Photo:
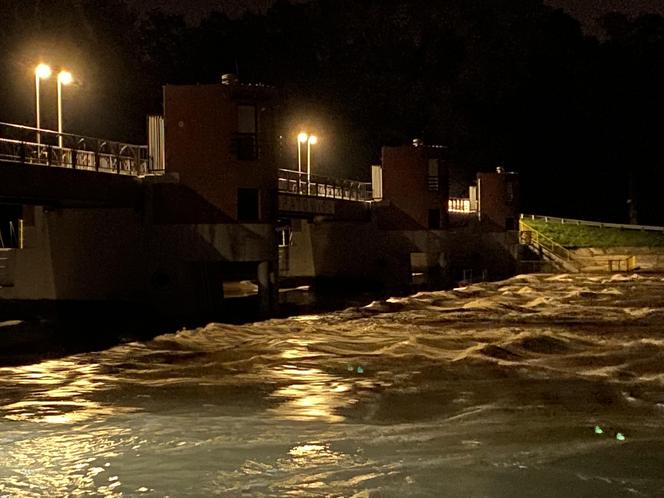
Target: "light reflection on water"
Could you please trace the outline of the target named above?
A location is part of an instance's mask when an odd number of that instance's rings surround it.
[[[101,399],[95,401],[94,396],[110,387],[98,364],[81,362],[79,358],[45,361],[41,363],[4,369],[1,384],[3,391],[15,392],[23,397],[19,400],[2,405],[3,418],[14,423],[4,424],[3,437],[0,441],[5,449],[1,464],[5,470],[0,472],[0,492],[9,489],[12,496],[60,496],[71,493],[75,494],[95,492],[101,496],[118,497],[123,493],[117,489],[123,485],[117,476],[109,475],[110,459],[117,457],[133,440],[130,429],[110,426],[97,427],[95,423],[120,414],[134,412],[137,408],[115,406]],[[62,431],[49,429],[53,426],[67,426]]]
[[[79,429],[63,433],[50,433],[37,429],[30,438],[23,436],[13,442],[3,441],[3,445],[7,451],[2,456],[3,469],[0,473],[0,491],[13,490],[11,496],[60,496],[94,492],[104,496],[122,496],[118,489],[123,483],[112,472],[110,460],[118,456],[132,440],[129,429],[111,428],[107,427],[100,430],[87,429],[83,432]]]
[[[600,281],[595,276],[556,278],[530,276],[502,283],[396,299],[325,315],[314,315],[241,326],[216,325],[115,348],[32,365],[0,368],[0,496],[372,496],[570,496],[560,491],[574,489],[574,496],[664,495],[664,442],[661,418],[664,395],[663,337],[664,281],[658,277]],[[592,430],[597,424],[607,429],[601,437]],[[627,435],[624,443],[614,439],[617,432]]]
[[[278,406],[271,409],[272,413],[279,418],[304,421],[318,420],[324,422],[332,423],[344,421],[344,417],[336,414],[340,408],[350,405],[355,401],[345,395],[351,389],[350,384],[341,379],[325,373],[318,369],[304,369],[290,365],[286,365],[273,371],[276,379],[285,379],[295,382],[285,387],[278,388],[271,396],[280,400]]]
[[[356,400],[346,395],[351,389],[351,384],[347,379],[336,376],[314,367],[299,366],[291,362],[298,360],[309,361],[321,354],[313,355],[308,347],[312,341],[305,338],[295,338],[288,341],[290,348],[284,350],[281,354],[282,358],[288,362],[271,369],[268,375],[279,384],[288,383],[272,392],[272,398],[278,401],[278,405],[270,410],[278,418],[287,420],[306,421],[318,421],[330,423],[342,422],[345,418],[337,413],[340,409],[353,404]]]
[[[81,362],[73,359],[43,361],[42,363],[4,369],[4,380],[0,382],[0,387],[21,393],[21,399],[14,402],[5,403],[1,409],[5,419],[58,424],[78,423],[134,409],[116,407],[91,399],[96,392],[106,390],[110,387],[98,364]]]

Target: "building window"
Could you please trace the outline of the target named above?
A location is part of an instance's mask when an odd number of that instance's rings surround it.
[[[439,163],[438,159],[428,159],[428,166],[427,187],[428,191],[432,191],[435,192],[439,191],[440,186],[439,167]]]
[[[513,182],[508,180],[506,183],[506,203],[511,205],[514,201],[514,186]]]
[[[292,244],[292,231],[290,226],[282,226],[277,229],[278,235],[278,247],[290,247]]]
[[[256,134],[256,107],[253,105],[238,105],[238,133],[245,134]]]
[[[239,188],[237,196],[237,217],[238,221],[251,222],[258,222],[260,209],[259,202],[259,190],[254,188]]]
[[[252,105],[238,105],[237,109],[238,113],[238,125],[237,132],[234,138],[234,148],[237,158],[241,160],[254,160],[258,159],[257,128],[256,106]]]
[[[428,229],[440,229],[441,223],[441,213],[440,209],[428,209]]]

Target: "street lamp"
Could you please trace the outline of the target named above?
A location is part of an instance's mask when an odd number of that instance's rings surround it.
[[[63,146],[63,139],[62,134],[63,130],[62,121],[62,86],[71,84],[73,82],[73,78],[72,74],[68,71],[63,70],[59,72],[57,80],[57,88],[58,110],[58,144],[61,149]]]
[[[298,194],[300,191],[300,185],[302,172],[301,157],[301,145],[306,142],[307,144],[310,136],[304,131],[299,133],[297,137],[298,151]]]
[[[310,184],[311,168],[311,146],[317,144],[318,140],[318,139],[315,135],[311,135],[308,137],[307,144],[307,183]]]
[[[302,173],[301,172],[302,170],[301,163],[301,144],[308,142],[309,136],[306,132],[300,132],[298,135],[297,139],[298,143],[298,172]]]
[[[41,129],[40,114],[40,79],[47,79],[51,76],[52,72],[51,68],[47,65],[41,62],[35,69],[35,81],[36,103],[35,109],[36,111],[36,126],[37,130],[36,137],[37,144],[41,144],[40,127]]]

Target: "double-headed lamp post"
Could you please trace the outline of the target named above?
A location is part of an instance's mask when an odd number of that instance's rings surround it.
[[[62,134],[63,130],[62,105],[62,86],[71,84],[73,82],[73,78],[72,73],[68,71],[63,70],[59,72],[57,80],[57,89],[58,111],[58,144],[61,149],[63,146],[63,138]]]
[[[50,78],[52,71],[51,67],[41,62],[35,69],[36,115],[36,126],[37,130],[36,137],[37,144],[41,144],[41,138],[40,99],[40,80]],[[58,122],[58,144],[61,149],[63,145],[62,128],[62,87],[72,83],[74,79],[70,71],[62,70],[58,73],[57,80],[57,100]]]
[[[41,144],[40,127],[41,129],[40,112],[40,80],[47,79],[51,76],[52,72],[51,68],[47,65],[42,63],[35,68],[35,89],[36,103],[35,107],[36,113],[36,126],[37,130],[36,137],[37,144]]]
[[[311,146],[317,144],[318,139],[315,135],[311,135],[304,131],[299,133],[297,138],[298,144],[298,186],[302,173],[302,160],[301,145],[305,143],[307,144],[307,186],[310,182],[311,170]]]

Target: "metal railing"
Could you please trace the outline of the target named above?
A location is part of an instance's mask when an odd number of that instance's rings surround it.
[[[540,220],[546,223],[554,223],[576,225],[605,228],[614,228],[631,230],[650,231],[664,232],[664,227],[657,226],[626,224],[621,224],[601,222],[574,219],[537,215],[521,214],[521,219]]]
[[[316,175],[307,175],[307,173],[284,169],[278,169],[278,191],[286,193],[290,193],[307,196],[338,199],[365,202],[372,200],[372,196],[371,183],[344,179],[333,178]]]
[[[4,160],[26,164],[75,169],[136,176],[148,174],[158,174],[163,172],[153,170],[147,146],[132,145],[108,140],[47,130],[0,122],[0,160]],[[62,140],[62,147],[58,146],[60,136]]]
[[[531,246],[539,250],[541,249],[569,264],[578,269],[578,264],[573,257],[572,253],[567,249],[550,238],[528,225],[522,217],[519,222],[519,244]]]
[[[450,197],[448,200],[448,211],[455,213],[476,213],[476,210],[471,208],[471,202],[469,198]]]
[[[608,271],[634,271],[637,267],[636,256],[630,256],[623,259],[619,258],[615,259],[607,259]]]
[[[542,248],[555,257],[562,260],[578,270],[583,266],[583,263],[573,257],[573,253],[563,246],[557,243],[550,238],[533,228],[524,221],[523,215],[519,222],[520,236],[520,243],[524,245],[529,245],[536,249]],[[590,258],[598,264],[602,265],[606,264],[608,271],[632,271],[638,268],[636,256],[632,255],[627,257]]]

